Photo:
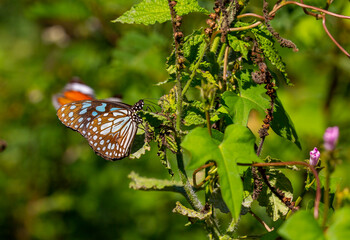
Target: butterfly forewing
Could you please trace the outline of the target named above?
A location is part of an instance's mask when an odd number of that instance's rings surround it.
[[[136,133],[137,132],[138,124],[140,120],[131,106],[127,104],[94,100],[80,101],[64,105],[58,110],[57,114],[62,123],[63,123],[68,127],[79,132],[88,140],[89,144],[97,154],[108,160],[115,160],[123,158],[129,155],[131,146]]]

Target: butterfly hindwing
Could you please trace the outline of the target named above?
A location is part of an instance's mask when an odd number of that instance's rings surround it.
[[[87,138],[91,147],[100,155],[105,158],[112,159],[120,159],[125,157],[129,155],[130,151],[130,147],[138,128],[137,124],[132,120],[130,111],[126,109],[120,109],[112,112],[106,113],[94,119],[91,123],[88,130],[88,134],[91,133]]]
[[[85,100],[91,100],[95,99],[95,94],[93,89],[89,86],[82,82],[79,78],[75,77],[68,83],[67,83],[62,92],[57,94],[53,95],[52,100],[52,102],[56,110],[63,105],[66,104],[76,101]]]
[[[115,160],[123,158],[129,155],[131,145],[136,134],[139,122],[141,121],[135,112],[134,107],[123,103],[94,100],[87,100],[74,102],[64,105],[57,111],[57,115],[63,124],[72,129],[78,132],[88,140],[89,144],[97,154],[108,160]],[[135,105],[137,110],[140,108],[139,105]]]

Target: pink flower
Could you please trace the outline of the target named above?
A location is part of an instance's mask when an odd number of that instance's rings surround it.
[[[313,166],[316,166],[320,157],[320,153],[316,147],[311,151],[310,152],[310,157],[309,164]]]
[[[336,145],[338,141],[339,133],[339,128],[336,126],[332,127],[327,128],[323,137],[324,139],[324,148],[328,151],[332,151],[334,150]]]

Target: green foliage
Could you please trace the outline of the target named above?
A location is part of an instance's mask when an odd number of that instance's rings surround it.
[[[238,95],[232,92],[225,92],[222,97],[223,101],[223,105],[227,110],[234,123],[239,124],[243,126],[247,125],[250,112],[254,109],[258,111],[263,115],[265,110],[269,107],[269,102],[264,95],[266,91],[262,85],[258,85],[251,81],[251,71],[246,70],[239,73],[237,77],[239,87],[238,91]]]
[[[171,17],[167,1],[112,0],[98,1],[69,0],[45,1],[3,0],[0,9],[0,140],[7,141],[7,147],[0,155],[0,239],[36,239],[204,239],[204,228],[212,239],[252,238],[273,239],[280,237],[288,239],[346,239],[349,234],[349,165],[347,159],[350,154],[348,137],[349,107],[348,59],[340,54],[326,37],[322,26],[296,6],[281,7],[271,24],[282,36],[295,41],[301,51],[297,53],[278,48],[275,40],[263,24],[251,29],[252,17],[236,18],[235,14],[261,8],[261,3],[239,0],[240,10],[233,4],[227,4],[227,20],[224,13],[218,13],[212,35],[205,24],[208,13],[193,0],[179,1],[175,8],[179,15],[194,13],[184,17],[180,28],[185,36],[179,50],[185,56],[184,69],[180,69],[180,80],[176,78],[175,54],[170,24],[160,24],[146,28],[119,23],[138,23],[146,25],[168,21]],[[51,105],[51,96],[59,91],[76,74],[96,90],[97,97],[103,99],[120,93],[125,103],[134,104],[138,99],[160,98],[159,103],[149,105],[139,114],[145,122],[140,127],[146,134],[137,135],[130,158],[112,163],[97,157],[80,135],[63,127],[59,122]],[[314,186],[305,189],[303,176],[307,169],[287,167],[283,172],[271,167],[264,167],[268,182],[287,198],[297,197],[307,191],[298,211],[286,219],[287,208],[267,186],[260,172],[237,163],[270,162],[268,155],[287,161],[304,161],[315,146],[322,150],[322,137],[326,126],[340,126],[341,135],[332,159],[321,150],[320,182],[325,186],[324,163],[330,160],[335,170],[331,175],[331,205],[334,209],[329,209],[325,226],[321,225],[326,207],[322,198],[317,222],[304,208],[313,210]],[[262,118],[270,104],[264,84],[260,85],[252,81],[251,73],[261,67],[252,64],[256,55],[252,48],[256,40],[267,63],[267,70],[274,76],[273,83],[281,75],[289,81],[286,74],[286,63],[291,81],[297,85],[292,89],[282,84],[278,87],[271,127],[275,133],[266,137],[260,158],[255,151],[259,127],[263,124],[250,110],[256,109]],[[327,16],[327,26],[333,25],[332,33],[345,49],[349,49],[348,33]],[[182,172],[181,159],[184,148],[191,156],[188,166],[201,169],[196,175],[197,186],[193,185],[190,168]],[[328,9],[340,14],[349,14],[349,8],[344,1],[334,1]],[[251,215],[258,216],[275,230],[268,233]],[[230,28],[225,43],[221,42],[221,32],[224,23]],[[325,2],[307,0],[303,2],[324,8]],[[178,80],[182,82],[182,100],[175,85]],[[201,6],[213,9],[213,2],[200,1]],[[127,179],[128,173],[131,180],[130,187],[141,191],[130,191]],[[113,16],[120,16],[113,24],[109,23]],[[216,165],[204,167],[208,160]],[[287,139],[296,145],[283,142],[282,138]],[[180,118],[180,131],[175,125]],[[182,227],[190,219],[187,228]],[[171,214],[171,209],[180,214]],[[165,67],[165,59],[170,55]]]
[[[182,143],[183,148],[190,152],[191,156],[191,161],[188,168],[195,168],[200,166],[211,160],[215,160],[217,164],[220,178],[221,190],[223,198],[235,219],[237,220],[239,215],[242,202],[243,192],[242,181],[241,183],[239,172],[243,171],[238,169],[237,164],[239,162],[244,163],[257,162],[261,161],[254,152],[253,146],[255,141],[255,137],[246,127],[234,124],[226,128],[223,140],[219,140],[222,138],[219,132],[214,131],[213,133],[214,138],[210,137],[207,129],[201,128],[197,128],[191,131],[185,138]]]
[[[278,231],[281,236],[289,240],[294,240],[298,239],[303,240],[320,240],[325,239],[321,228],[318,223],[310,212],[304,210],[300,210],[291,217],[280,227]]]
[[[292,142],[300,149],[301,149],[301,144],[299,140],[298,136],[293,123],[290,117],[283,107],[282,103],[278,97],[276,97],[274,105],[274,113],[273,115],[274,117],[271,123],[271,127],[276,134]]]
[[[251,30],[259,44],[260,47],[263,51],[265,57],[283,74],[284,78],[284,79],[288,85],[292,85],[287,75],[286,68],[285,64],[280,56],[280,55],[274,46],[274,42],[272,34],[267,30],[266,26],[261,24],[257,27]]]
[[[232,49],[233,50],[241,53],[244,59],[245,58],[247,61],[248,50],[248,46],[249,48],[250,44],[244,41],[240,40],[235,36],[231,34],[228,34],[228,42],[230,46]]]
[[[143,0],[141,3],[134,5],[131,9],[115,20],[113,22],[118,22],[131,24],[135,23],[136,24],[142,24],[146,25],[155,24],[156,22],[161,23],[171,20],[170,9],[169,11],[168,1],[164,0]],[[198,12],[207,14],[209,12],[197,4],[199,3],[195,0],[180,0],[175,7],[175,9],[180,16],[188,14],[192,12]]]
[[[266,207],[267,213],[274,222],[284,217],[287,213],[289,209],[276,195],[276,194],[272,192],[270,188],[265,185],[262,190],[261,194],[258,200],[260,205]],[[283,192],[284,196],[291,199],[293,198],[293,189],[290,181],[281,171],[274,169],[270,169],[266,174],[268,177],[269,182],[274,188],[276,190]]]
[[[349,207],[345,207],[343,208],[338,210],[332,217],[330,226],[327,230],[326,235],[326,239],[333,240],[337,240],[344,239],[348,238],[348,237],[350,233],[350,209]]]

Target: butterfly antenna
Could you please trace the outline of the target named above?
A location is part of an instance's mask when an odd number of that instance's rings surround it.
[[[155,112],[157,112],[157,110],[155,106],[154,105],[146,104],[145,103],[146,111]]]

